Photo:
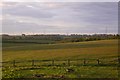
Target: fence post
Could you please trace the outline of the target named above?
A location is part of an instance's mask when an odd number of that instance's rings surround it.
[[[70,60],[68,58],[68,66],[70,66]]]
[[[52,60],[52,66],[54,66],[54,60]]]
[[[32,66],[34,66],[34,60],[32,60]]]
[[[85,66],[86,62],[86,60],[85,58],[83,63],[84,63]]]
[[[17,66],[15,64],[15,60],[13,60],[13,67]]]
[[[98,66],[100,63],[99,59],[98,58],[97,60]]]

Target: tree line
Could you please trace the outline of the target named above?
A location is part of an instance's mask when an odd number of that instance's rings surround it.
[[[26,34],[18,35],[14,35],[2,34],[4,35],[0,35],[2,36],[2,41],[5,42],[9,41],[7,42],[12,41],[24,41],[22,40],[29,42],[33,41],[31,40],[37,41],[41,40],[44,41],[45,40],[50,41],[61,42],[65,43],[63,42],[75,42],[90,41],[100,40],[115,39],[120,39],[120,35],[118,34],[100,34],[86,35],[75,34],[67,35],[53,34],[49,35],[51,34],[47,35],[49,34],[43,35],[36,35],[38,34],[34,35],[24,35]]]

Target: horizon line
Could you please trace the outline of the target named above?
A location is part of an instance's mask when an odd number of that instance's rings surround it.
[[[118,33],[0,33],[0,35],[23,35],[21,34],[30,35],[70,35],[74,34],[79,35],[88,35],[101,34],[114,34],[112,35],[116,34],[120,34]]]

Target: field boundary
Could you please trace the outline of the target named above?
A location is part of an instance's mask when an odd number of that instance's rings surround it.
[[[0,67],[22,67],[33,66],[31,67],[40,66],[118,66],[119,64],[119,60],[107,61],[106,61],[103,59],[77,59],[71,60],[73,59],[61,60],[56,60],[52,59],[54,60],[22,60],[24,61],[20,60],[16,60],[10,61],[0,62],[1,64],[2,62],[2,66]]]

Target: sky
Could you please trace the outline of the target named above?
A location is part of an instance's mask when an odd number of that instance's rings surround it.
[[[117,33],[118,31],[118,3],[116,2],[5,2],[0,4],[0,7],[2,7],[2,13],[0,13],[0,21],[2,21],[2,33],[11,34],[24,34],[22,33],[29,34],[42,34],[42,33],[46,34],[50,33],[51,34],[55,33],[56,34],[74,34],[72,33],[79,34],[87,34],[106,33]]]

